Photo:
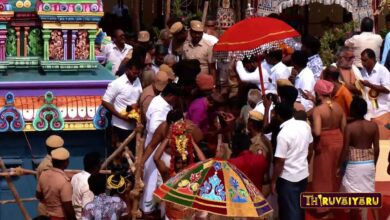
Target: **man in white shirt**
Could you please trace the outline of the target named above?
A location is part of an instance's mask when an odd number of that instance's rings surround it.
[[[314,90],[315,81],[313,72],[306,66],[308,61],[308,58],[306,54],[301,51],[295,51],[292,55],[291,57],[293,65],[295,70],[297,70],[298,74],[295,79],[295,87],[298,91],[299,93],[298,95],[297,102],[300,102],[304,107],[306,112],[309,112],[314,106],[312,102],[308,100],[303,97],[304,93],[308,92],[312,94],[313,95],[315,95]]]
[[[144,147],[148,146],[152,138],[155,131],[160,124],[166,120],[167,115],[169,111],[173,109],[178,101],[178,97],[180,96],[180,89],[176,84],[172,83],[168,83],[163,90],[160,95],[154,97],[149,106],[146,113],[146,130],[147,134]],[[155,211],[155,207],[153,199],[153,193],[157,186],[158,171],[155,164],[153,160],[153,156],[155,152],[148,158],[149,159],[145,162],[144,169],[144,176],[143,180],[145,184],[143,195],[140,202],[140,207],[144,214],[150,214]]]
[[[300,194],[306,190],[307,183],[307,179],[309,175],[309,166],[308,162],[309,146],[313,141],[313,139],[310,126],[305,121],[293,119],[293,110],[292,106],[286,103],[281,103],[276,105],[274,109],[276,117],[276,119],[282,122],[280,127],[281,129],[277,137],[277,144],[275,154],[275,162],[272,180],[272,192],[278,194],[278,198],[279,216],[281,220],[299,220],[304,219],[304,211],[300,206]]]
[[[267,53],[265,59],[267,63],[271,66],[270,72],[270,76],[268,80],[271,84],[272,86],[272,90],[275,91],[277,90],[277,86],[276,84],[277,80],[282,79],[288,79],[290,76],[290,71],[286,65],[282,62],[283,57],[283,53],[282,50],[277,49],[279,50],[272,50]]]
[[[218,42],[218,38],[214,36],[204,32],[202,38],[203,39],[209,42],[211,46],[213,46]]]
[[[109,84],[107,89],[103,97],[102,105],[112,114],[113,136],[113,142],[120,143],[124,141],[132,132],[136,126],[136,121],[133,119],[129,119],[126,113],[130,111],[131,108],[137,108],[137,103],[141,93],[142,93],[142,86],[140,81],[138,77],[140,72],[141,67],[136,63],[130,60],[125,66],[126,72],[121,76]],[[134,154],[135,146],[135,140],[130,145],[130,149]]]
[[[363,18],[363,19],[361,23],[361,34],[357,35],[355,35],[345,41],[345,46],[350,47],[354,49],[354,54],[356,58],[360,57],[362,51],[368,48],[372,49],[375,52],[376,60],[379,61],[380,53],[380,47],[381,49],[383,38],[382,40],[381,36],[373,33],[374,22],[371,18],[367,17]],[[364,68],[360,59],[355,59],[354,64],[359,68]]]
[[[390,74],[387,68],[377,62],[374,51],[370,49],[365,49],[361,54],[361,59],[363,67],[362,74],[363,80],[360,81],[364,88],[364,93],[363,95],[368,105],[368,112],[365,119],[370,119],[378,124],[380,136],[380,139],[390,139],[390,130],[385,127],[386,125],[390,124],[390,110],[389,106],[390,80]]]
[[[236,65],[236,71],[239,76],[241,81],[244,82],[249,83],[256,84],[261,91],[260,78],[258,64],[257,60],[254,58],[250,59],[246,57],[241,61],[237,61],[235,67]],[[264,84],[265,92],[266,94],[270,92],[272,92],[272,86],[268,79],[270,78],[269,73],[267,70],[267,63],[263,62],[261,66],[261,68]]]
[[[118,70],[123,59],[130,54],[131,54],[132,46],[129,45],[125,43],[125,35],[123,31],[119,29],[118,29],[114,31],[113,38],[113,43],[111,43],[107,45],[102,48],[102,54],[106,57],[107,61],[112,63],[112,74],[115,75]]]
[[[319,39],[313,36],[309,35],[308,35],[302,38],[302,45],[301,50],[307,54],[308,58],[307,67],[313,72],[315,80],[321,79],[320,78],[321,74],[323,70],[323,63],[321,58],[319,55],[320,47],[321,45]]]
[[[71,182],[73,190],[72,199],[72,204],[76,214],[76,218],[79,220],[81,219],[81,214],[82,210],[87,203],[91,202],[94,198],[94,194],[90,191],[89,187],[88,180],[91,174],[99,173],[101,163],[100,162],[100,154],[97,152],[93,152],[85,155],[83,161],[84,167],[83,171],[73,176]]]

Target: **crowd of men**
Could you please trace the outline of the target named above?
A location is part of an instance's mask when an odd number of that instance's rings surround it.
[[[185,209],[174,204],[158,202],[153,196],[154,189],[194,161],[200,161],[213,157],[225,158],[247,175],[272,205],[275,211],[272,217],[291,220],[305,219],[305,212],[300,206],[299,194],[304,191],[323,192],[375,192],[375,168],[379,153],[379,139],[390,139],[389,125],[390,121],[390,73],[384,65],[390,42],[390,35],[386,36],[385,47],[381,54],[382,38],[373,33],[373,19],[364,18],[361,23],[361,32],[350,37],[337,53],[337,59],[331,66],[324,66],[319,55],[320,43],[316,36],[302,36],[300,49],[273,49],[263,53],[261,66],[257,59],[247,57],[242,60],[215,60],[212,49],[219,37],[213,22],[207,22],[205,26],[198,20],[191,21],[188,30],[182,20],[171,18],[167,24],[167,28],[161,31],[158,41],[154,43],[147,31],[141,31],[136,41],[127,39],[123,31],[117,29],[112,35],[112,43],[100,47],[101,52],[112,65],[112,74],[117,77],[109,85],[103,97],[103,106],[112,114],[112,148],[117,148],[137,127],[144,126],[145,148],[140,167],[144,172],[143,178],[144,186],[140,207],[144,219],[189,219],[217,219],[208,213]],[[55,219],[111,219],[126,218],[130,215],[129,200],[123,192],[134,186],[134,177],[125,157],[119,157],[110,166],[111,174],[108,178],[99,172],[101,159],[98,153],[87,154],[84,159],[84,171],[70,178],[63,172],[68,163],[69,153],[63,146],[63,140],[56,135],[47,139],[48,155],[38,169],[37,197],[40,201],[40,214]],[[188,150],[184,158],[171,147],[172,126],[182,122],[192,136],[187,145],[193,146],[193,150]],[[318,218],[330,218],[334,215],[333,210],[322,208],[310,211]],[[135,141],[131,141],[127,150],[133,159],[136,154]],[[127,116],[133,109],[140,113],[140,121]],[[348,210],[352,220],[362,213],[356,210]],[[259,67],[263,75],[265,91],[261,91]],[[379,219],[377,211],[373,210],[374,218]],[[308,180],[310,174],[313,178],[309,187]],[[313,168],[309,173],[309,165],[312,160]]]

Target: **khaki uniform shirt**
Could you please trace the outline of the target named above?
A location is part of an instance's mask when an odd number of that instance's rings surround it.
[[[44,171],[39,178],[36,191],[43,194],[44,202],[49,216],[58,217],[64,217],[64,213],[62,207],[62,203],[67,202],[72,202],[72,186],[69,179],[64,172],[65,171],[55,168],[51,168],[51,169]]]
[[[209,64],[214,63],[213,60],[212,45],[207,41],[203,39],[196,45],[193,45],[191,41],[186,41],[183,46],[183,58],[186,59],[196,59],[200,61],[201,72],[208,73],[209,73]]]
[[[53,167],[52,163],[52,159],[50,155],[48,155],[50,154],[46,155],[37,168],[37,178],[39,178],[43,171],[50,169]]]
[[[50,154],[46,155],[37,168],[37,178],[39,181],[39,178],[41,175],[43,171],[50,169],[53,167],[52,163],[52,159],[50,155],[48,155]],[[47,216],[48,215],[45,204],[44,204],[40,202],[38,204],[38,214],[41,215]]]

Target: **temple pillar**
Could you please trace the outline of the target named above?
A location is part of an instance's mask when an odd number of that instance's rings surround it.
[[[44,44],[44,55],[43,60],[48,61],[49,59],[49,42],[51,34],[51,30],[45,29],[43,31],[42,29]]]
[[[24,27],[24,57],[27,57],[28,53],[28,36],[30,27]]]
[[[20,57],[21,48],[19,47],[21,47],[20,36],[20,27],[15,27],[17,42],[17,57]]]
[[[63,51],[64,55],[63,60],[67,60],[68,56],[68,46],[67,42],[68,42],[67,36],[68,38],[67,32],[68,34],[68,30],[62,30],[64,45],[63,43],[64,47],[64,53]]]
[[[0,61],[5,61],[6,50],[5,47],[7,35],[7,30],[0,30]]]
[[[97,30],[88,30],[89,44],[90,48],[89,46],[89,59],[90,61],[94,61],[96,60],[95,55],[95,42]]]
[[[72,60],[75,60],[75,55],[76,45],[75,47],[76,41],[76,36],[77,30],[72,30],[72,38],[71,53],[72,53],[71,56]]]

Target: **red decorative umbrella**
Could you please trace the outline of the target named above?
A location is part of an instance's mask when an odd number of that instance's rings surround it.
[[[256,56],[261,54],[265,51],[275,48],[279,48],[283,43],[293,47],[297,44],[293,39],[294,37],[298,37],[299,33],[289,25],[282,21],[274,18],[266,17],[257,17],[255,18],[249,18],[237,23],[227,30],[220,38],[218,42],[213,49],[216,57],[218,58],[235,57],[239,59],[246,57]],[[259,66],[261,88],[264,95],[264,85],[260,65]]]

